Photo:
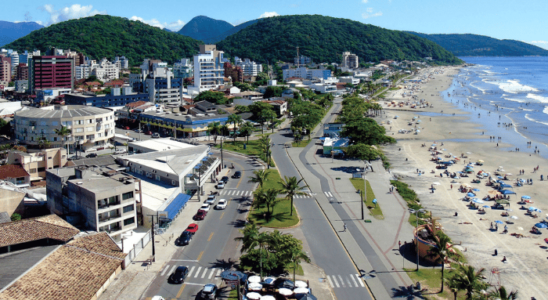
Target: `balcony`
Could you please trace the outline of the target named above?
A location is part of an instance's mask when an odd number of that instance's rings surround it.
[[[104,216],[99,215],[99,222],[102,223],[119,218],[121,218],[121,214],[118,213],[114,215]]]
[[[104,226],[99,228],[99,232],[106,232],[110,234],[117,232],[115,231],[119,231],[122,229],[119,223],[116,223],[116,224]]]
[[[120,201],[113,201],[115,202],[106,203],[102,202],[98,202],[98,209],[104,209],[108,208],[112,206],[120,205],[121,204]]]

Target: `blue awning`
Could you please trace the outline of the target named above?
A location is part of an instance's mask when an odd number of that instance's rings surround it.
[[[180,211],[186,204],[191,197],[191,195],[184,194],[180,193],[179,195],[175,197],[167,207],[165,210],[168,214],[168,218],[172,220],[175,218]]]
[[[320,137],[320,140],[323,141],[327,138],[325,137]]]

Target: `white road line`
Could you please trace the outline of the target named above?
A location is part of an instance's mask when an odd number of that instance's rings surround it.
[[[349,280],[346,278],[345,278],[349,286],[349,287],[353,287],[350,281],[351,280]]]
[[[211,279],[216,269],[214,268],[213,268],[210,273],[208,277],[208,279]]]
[[[334,197],[332,193],[330,192],[328,192],[330,196],[330,197]]]
[[[341,282],[341,285],[344,287],[342,288],[346,287],[345,283],[341,275],[338,275],[339,278]]]
[[[333,282],[334,282],[336,287],[339,288],[340,287],[335,275],[333,275]]]
[[[220,270],[218,270],[216,276],[216,277],[220,276],[220,275],[222,271]]]
[[[208,270],[207,268],[204,268],[204,271],[201,277],[201,278],[205,278],[205,276]]]
[[[177,267],[177,265],[174,265],[171,270],[170,270],[168,274],[172,274]]]
[[[355,274],[358,280],[358,281],[362,287],[366,287],[365,286],[362,279],[361,279],[359,274]]]
[[[194,278],[198,278],[200,271],[202,267],[201,266],[199,267],[198,268],[195,274]]]
[[[329,194],[326,192],[323,193],[328,197],[329,197]]]
[[[333,283],[331,279],[328,275],[326,276],[331,287],[331,288],[335,288],[334,287]]]
[[[187,276],[188,277],[190,277],[195,268],[195,266],[192,266],[192,267],[189,272]]]
[[[239,196],[242,191],[237,191],[236,194],[237,195]]]
[[[169,268],[169,265],[166,265],[166,266],[160,275],[160,276],[164,276],[166,272]]]
[[[358,286],[359,288],[359,286],[356,281],[353,275],[354,274],[350,274],[350,277],[353,282],[357,288]]]

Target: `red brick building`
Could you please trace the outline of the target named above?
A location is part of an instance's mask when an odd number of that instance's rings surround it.
[[[28,80],[28,65],[25,63],[20,63],[17,67],[17,74],[16,79],[19,80]]]
[[[11,58],[9,57],[4,56],[0,55],[0,82],[8,82],[8,84],[11,80]]]
[[[74,82],[74,59],[63,56],[35,56],[30,60],[29,71],[29,89],[32,95],[34,94],[36,89],[63,88],[73,88]]]

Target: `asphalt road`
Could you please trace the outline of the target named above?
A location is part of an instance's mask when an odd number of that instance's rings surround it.
[[[296,199],[294,203],[302,220],[301,227],[311,250],[311,254],[315,263],[324,270],[332,282],[333,289],[337,299],[372,299],[367,289],[360,285],[359,278],[354,277],[358,272],[343,246],[321,210],[314,199],[309,198],[307,199]],[[272,141],[275,145],[273,148],[273,157],[282,176],[294,176],[300,179],[301,177],[288,156],[285,150],[285,143],[292,142],[292,137],[289,130],[284,130],[271,136]],[[330,111],[338,111],[340,104],[335,104],[335,107]],[[315,280],[313,277],[309,280]]]
[[[245,197],[249,197],[257,184],[247,182],[253,171],[259,169],[260,165],[251,159],[226,153],[224,154],[225,163],[234,163],[235,169],[231,171],[229,175],[238,170],[243,171],[240,179],[230,179],[224,190],[219,190],[221,195],[216,198],[229,200],[226,210],[214,210],[213,205],[203,221],[197,221],[199,228],[189,245],[179,248],[170,261],[157,276],[147,291],[145,297],[151,297],[155,295],[160,295],[166,299],[196,299],[199,292],[205,284],[210,283],[220,284],[221,280],[218,276],[222,270],[230,268],[239,255],[239,243],[233,239],[241,235],[238,230],[243,228],[248,209],[251,202],[251,196],[248,201]],[[190,273],[184,284],[174,284],[168,283],[168,277],[177,265],[183,265],[189,267]],[[180,233],[185,229],[181,228]]]

